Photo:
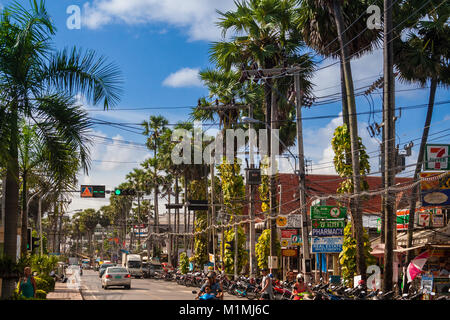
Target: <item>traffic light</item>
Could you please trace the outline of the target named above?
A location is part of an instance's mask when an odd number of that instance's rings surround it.
[[[32,237],[31,240],[32,238],[31,246],[31,250],[33,250],[39,247],[40,243],[40,237]]]
[[[116,188],[114,192],[115,195],[120,196],[134,196],[136,195],[136,191],[137,190],[128,188],[129,189],[124,189]]]
[[[27,236],[26,240],[27,244],[27,251],[31,251],[32,249],[32,230],[31,228],[27,228]]]

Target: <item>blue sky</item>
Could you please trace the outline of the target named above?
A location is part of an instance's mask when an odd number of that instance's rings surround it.
[[[220,32],[214,25],[218,16],[214,9],[227,10],[233,8],[233,0],[163,0],[92,0],[88,1],[68,0],[47,0],[47,7],[58,29],[54,42],[58,49],[75,46],[86,49],[93,49],[119,66],[124,76],[124,93],[118,109],[149,108],[162,108],[157,110],[90,112],[90,116],[108,121],[136,123],[148,119],[150,115],[163,115],[172,123],[188,119],[189,109],[169,109],[196,105],[198,98],[208,94],[196,76],[198,70],[211,66],[208,55],[210,43],[220,39]],[[145,136],[106,126],[94,126],[94,134],[107,139],[95,139],[92,152],[93,161],[90,176],[79,175],[80,184],[104,184],[110,189],[122,182],[129,171],[151,154],[142,146],[137,145],[129,146],[110,139],[133,141],[139,144],[145,143]],[[339,124],[339,119],[304,120],[305,156],[313,161],[313,173],[333,173],[330,162],[333,156],[330,144],[331,137],[335,127]],[[382,75],[382,49],[372,53],[352,62],[355,89],[370,84]],[[411,110],[405,110],[397,122],[397,136],[401,147],[412,139],[420,138],[427,108]],[[338,64],[317,73],[313,80],[316,85],[316,96],[322,96],[340,91],[339,83],[340,77]],[[397,107],[425,104],[428,100],[428,89],[398,92],[396,99]],[[450,108],[448,104],[435,107],[431,133],[450,128]],[[303,110],[303,117],[312,117],[326,115],[339,115],[341,104],[335,103]],[[368,114],[358,117],[359,130],[368,151],[378,150],[378,142],[367,135]],[[82,23],[80,30],[69,30],[66,24],[70,15],[66,11],[73,4],[81,9]],[[75,195],[70,210],[108,204],[108,200],[94,201],[81,200]],[[439,88],[435,102],[450,100],[449,90]],[[357,102],[358,112],[369,111],[369,105],[364,97],[358,97]],[[419,140],[416,139],[412,157],[408,158],[408,163],[416,162]],[[381,109],[381,90],[378,97],[374,96],[374,109]],[[417,87],[398,83],[397,90],[403,90]],[[432,142],[450,143],[450,135]],[[377,171],[378,161],[375,156],[371,162],[373,171]],[[335,61],[325,60],[320,66],[329,65]],[[381,123],[381,113],[376,113],[375,120]],[[281,170],[288,171],[290,166],[285,163]],[[100,107],[86,105],[87,110]],[[7,5],[10,1],[1,0],[2,5]],[[444,133],[429,138],[441,137]]]

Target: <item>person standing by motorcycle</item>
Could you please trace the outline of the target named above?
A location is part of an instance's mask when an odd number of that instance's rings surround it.
[[[293,289],[293,293],[294,297],[293,300],[303,300],[303,296],[306,294],[310,294],[310,292],[307,286],[304,281],[303,276],[300,274],[298,274],[297,277],[297,282],[294,284]]]
[[[205,288],[208,287],[211,289],[211,294],[215,296],[217,300],[218,299],[223,300],[223,290],[222,285],[216,278],[216,273],[214,271],[207,273],[207,279],[206,281],[201,288],[197,296],[198,299],[202,294],[206,293]]]
[[[260,292],[261,292],[261,296],[260,300],[273,300],[274,296],[272,284],[272,278],[269,276],[268,271],[265,267],[261,272],[262,272],[263,278],[261,284],[262,288]]]

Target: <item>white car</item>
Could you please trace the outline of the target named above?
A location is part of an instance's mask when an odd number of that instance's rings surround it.
[[[125,289],[130,289],[131,287],[131,276],[127,269],[123,267],[108,267],[104,273],[102,277],[102,286],[105,290],[109,287],[114,286],[124,286]]]

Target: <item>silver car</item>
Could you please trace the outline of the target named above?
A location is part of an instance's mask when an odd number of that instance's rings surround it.
[[[124,286],[125,289],[130,289],[131,287],[131,276],[127,269],[123,267],[108,267],[104,273],[102,277],[102,286],[105,290],[109,287],[114,286]]]

